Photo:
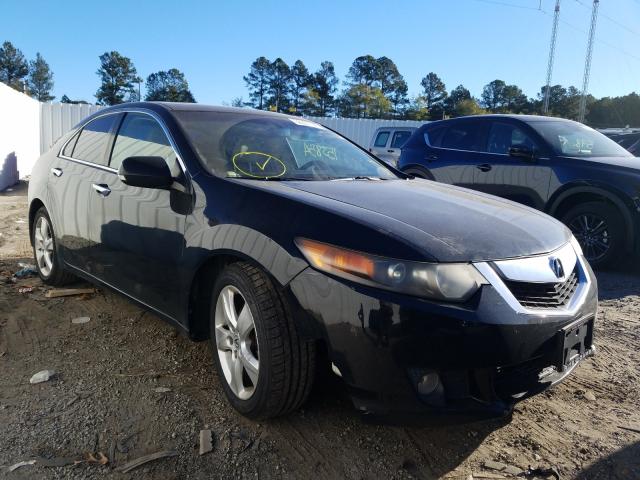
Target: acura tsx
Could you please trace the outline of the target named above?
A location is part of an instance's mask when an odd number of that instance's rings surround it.
[[[250,418],[268,418],[297,409],[308,396],[320,358],[344,381],[358,411],[375,414],[460,415],[481,418],[507,415],[515,403],[564,379],[593,350],[593,326],[597,305],[596,280],[576,240],[562,223],[538,211],[491,195],[405,176],[329,129],[303,118],[259,111],[184,104],[140,102],[106,108],[81,122],[37,161],[29,186],[29,215],[31,239],[40,277],[47,284],[60,285],[79,277],[114,290],[175,326],[194,340],[210,340],[219,381],[231,405]]]

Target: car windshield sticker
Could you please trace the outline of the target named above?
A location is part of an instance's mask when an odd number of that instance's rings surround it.
[[[338,160],[338,152],[336,147],[316,142],[287,138],[287,142],[294,156],[297,165],[301,166],[313,160],[322,160],[334,162]]]
[[[270,154],[262,152],[238,152],[232,158],[234,169],[242,175],[255,178],[270,178],[279,177],[285,174],[287,169],[285,164],[278,158]]]

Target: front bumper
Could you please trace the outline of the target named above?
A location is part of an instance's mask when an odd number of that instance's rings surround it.
[[[465,420],[499,417],[509,414],[515,402],[535,394],[564,379],[576,365],[563,371],[557,368],[559,331],[577,320],[590,321],[595,318],[597,307],[597,288],[593,273],[586,262],[581,263],[586,280],[578,302],[573,304],[571,310],[550,312],[515,309],[498,286],[484,285],[465,305],[443,304],[362,286],[331,277],[309,268],[296,277],[288,286],[301,330],[314,338],[323,338],[327,343],[330,359],[349,388],[356,408],[365,413],[436,416],[449,415]],[[437,374],[437,385],[432,381],[423,389],[425,376]],[[594,352],[589,348],[581,358]]]

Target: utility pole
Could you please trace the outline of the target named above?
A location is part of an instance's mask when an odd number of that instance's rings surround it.
[[[549,110],[550,90],[554,59],[557,34],[558,23],[560,11],[560,6],[561,0],[556,0],[553,23],[549,54],[547,72],[546,85],[544,97],[543,113],[547,114]]]
[[[594,0],[592,10],[591,23],[589,33],[587,50],[583,80],[582,93],[580,104],[578,122],[584,122],[586,111],[586,105],[590,72],[594,40],[598,9],[599,4],[599,0]]]

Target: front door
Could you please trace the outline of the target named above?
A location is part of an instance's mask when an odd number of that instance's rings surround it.
[[[114,141],[109,165],[111,172],[107,178],[102,179],[101,192],[96,191],[91,200],[92,230],[97,240],[94,261],[96,265],[96,277],[142,302],[174,318],[179,318],[179,300],[182,288],[179,271],[184,245],[185,206],[190,203],[183,198],[186,194],[174,189],[164,190],[128,186],[119,179],[117,171],[124,159],[133,156],[155,156],[164,158],[178,183],[186,185],[186,177],[178,162],[177,156],[159,122],[147,113],[126,113]]]
[[[537,209],[543,209],[547,199],[551,172],[550,161],[544,154],[534,135],[526,126],[499,120],[489,120],[485,161],[479,162],[475,174],[474,189],[512,200]],[[525,158],[509,155],[510,147],[525,147],[537,155],[533,158]]]

